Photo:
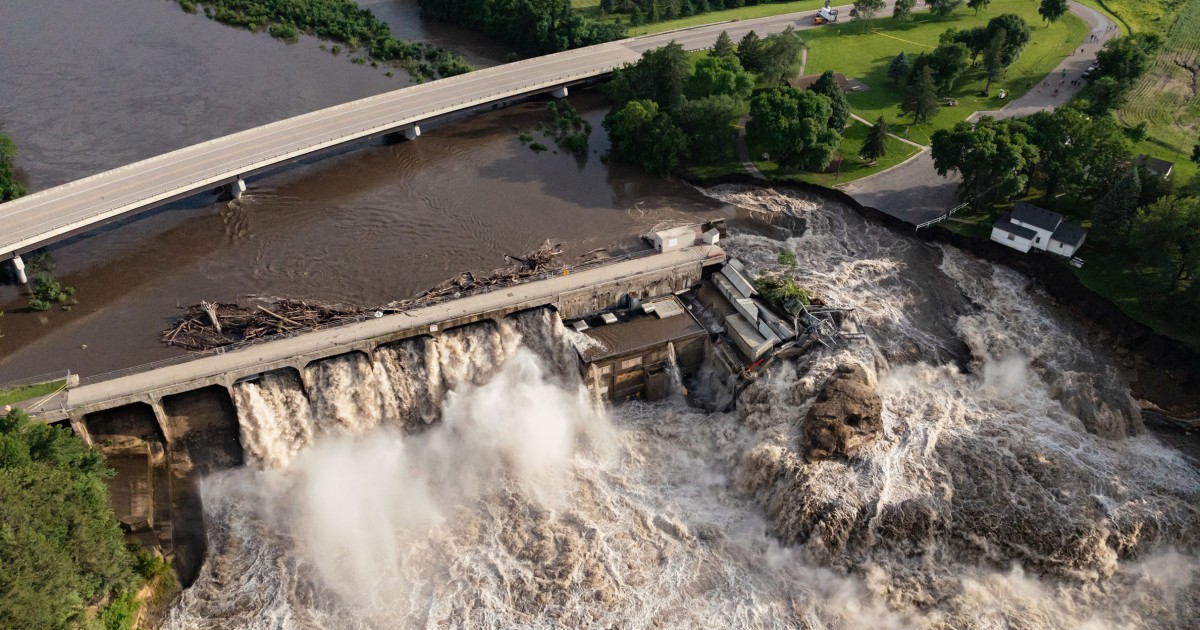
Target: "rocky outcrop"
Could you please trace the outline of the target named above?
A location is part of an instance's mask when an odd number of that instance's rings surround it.
[[[873,442],[882,431],[881,400],[864,368],[856,365],[842,365],[828,380],[805,416],[802,428],[802,450],[809,461],[831,458],[852,458],[865,446]]]

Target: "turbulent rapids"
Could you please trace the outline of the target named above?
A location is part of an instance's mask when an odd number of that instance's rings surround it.
[[[235,399],[248,466],[204,478],[202,490],[210,554],[199,578],[169,613],[167,628],[624,627],[933,628],[1187,628],[1199,626],[1200,478],[1196,466],[1143,430],[1125,382],[1110,358],[1023,277],[952,250],[929,246],[866,222],[846,208],[790,193],[718,188],[710,196],[756,213],[799,215],[809,229],[782,242],[747,232],[729,238],[726,249],[754,271],[786,271],[834,304],[854,306],[870,342],[780,365],[748,389],[733,413],[709,415],[680,401],[602,408],[580,385],[567,332],[552,312],[527,313],[498,327],[476,326],[380,349],[373,357],[342,357],[312,365],[299,378],[274,375],[236,386]],[[813,459],[801,447],[802,421],[826,380],[851,365],[881,396],[880,437],[848,458]],[[798,255],[796,270],[776,264],[781,247]]]

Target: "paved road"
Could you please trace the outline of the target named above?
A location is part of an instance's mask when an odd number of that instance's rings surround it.
[[[605,74],[638,58],[641,52],[676,40],[688,49],[707,48],[724,29],[735,39],[752,29],[760,33],[778,32],[789,26],[811,28],[811,11],[706,26],[624,40],[520,61],[411,87],[324,109],[194,145],[29,195],[0,205],[0,259],[36,248],[111,219],[236,180],[238,178],[346,142],[404,128],[444,114],[528,94],[547,91],[573,82]]]
[[[863,205],[877,209],[916,226],[944,215],[958,204],[956,190],[961,179],[956,172],[944,177],[937,175],[928,147],[909,160],[895,167],[844,185],[842,189]],[[985,115],[1001,118],[1027,115],[1066,104],[1082,86],[1082,72],[1094,61],[1096,53],[1105,42],[1119,34],[1115,24],[1100,12],[1073,2],[1069,10],[1090,24],[1089,34],[1081,44],[1082,51],[1078,48],[1052,71],[1041,84],[998,111],[975,113],[969,120]],[[1071,82],[1077,80],[1079,85],[1072,86]]]
[[[258,343],[236,350],[78,386],[68,391],[65,400],[43,406],[46,419],[52,421],[64,416],[67,409],[83,408],[88,411],[124,403],[130,399],[182,386],[183,391],[259,373],[301,357],[310,360],[348,352],[355,344],[405,331],[415,330],[473,315],[500,312],[510,308],[525,309],[559,303],[562,295],[604,283],[633,278],[646,273],[687,266],[714,264],[725,260],[725,252],[716,245],[699,245],[674,251],[617,262],[539,281],[503,288],[405,312],[277,340]]]

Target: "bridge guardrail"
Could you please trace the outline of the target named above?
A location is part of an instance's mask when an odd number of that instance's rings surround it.
[[[57,371],[16,380],[0,383],[0,391],[26,386],[65,380],[70,376],[70,370],[61,370]]]
[[[320,330],[326,330],[360,323],[375,318],[371,313],[364,313],[357,317],[334,324],[296,330],[251,341],[241,341],[208,350],[192,352],[178,356],[80,378],[78,386],[88,385],[188,362],[210,356],[215,356],[267,342],[287,339],[304,335]],[[544,280],[562,275],[566,271],[576,271],[597,268],[620,262],[639,259],[658,253],[656,249],[649,249],[613,257],[590,261],[549,271],[524,279],[520,284]],[[451,296],[444,296],[432,299],[414,308],[422,308],[466,297],[509,288],[510,284],[483,287]],[[395,309],[389,314],[400,314],[406,310]]]

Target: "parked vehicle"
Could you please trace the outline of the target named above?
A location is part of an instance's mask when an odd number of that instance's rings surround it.
[[[833,23],[837,22],[838,16],[838,10],[836,9],[830,8],[830,0],[826,0],[825,6],[818,10],[813,19],[814,24],[819,25]]]

